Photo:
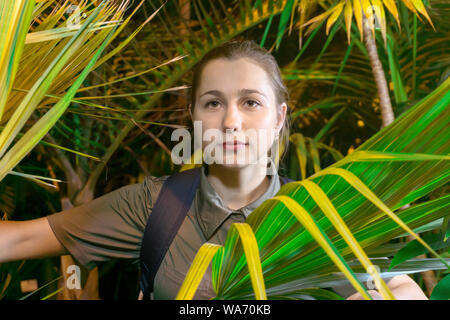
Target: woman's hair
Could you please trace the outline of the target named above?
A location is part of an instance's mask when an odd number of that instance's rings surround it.
[[[195,98],[202,72],[207,63],[216,59],[221,59],[236,60],[242,58],[247,58],[253,61],[264,70],[265,70],[272,85],[278,107],[284,102],[288,105],[289,95],[288,90],[283,82],[281,72],[277,62],[273,56],[265,49],[252,40],[233,40],[216,47],[203,56],[201,60],[196,65],[193,70],[194,71],[190,95],[190,102],[193,108],[195,108]],[[282,155],[280,153],[280,161],[287,150],[289,142],[289,125],[288,116],[287,114],[279,135],[280,144],[284,146]],[[281,115],[281,107],[278,111],[278,115]]]

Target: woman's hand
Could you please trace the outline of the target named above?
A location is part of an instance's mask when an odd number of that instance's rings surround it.
[[[367,292],[371,295],[373,300],[383,300],[382,296],[381,295],[378,291],[374,290],[367,290]],[[345,299],[348,300],[365,300],[362,295],[358,292]]]
[[[394,296],[398,300],[429,300],[416,282],[407,275],[399,275],[391,279],[387,284]],[[382,296],[378,291],[374,290],[367,290],[374,300],[383,300]],[[356,293],[347,298],[347,300],[365,300],[360,293]]]

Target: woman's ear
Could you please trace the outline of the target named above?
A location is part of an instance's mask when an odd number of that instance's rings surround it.
[[[191,109],[192,105],[191,102],[188,106],[188,110],[191,118],[192,124],[193,122],[192,107]]]
[[[276,129],[280,131],[283,126],[283,125],[285,121],[287,110],[287,105],[284,101],[280,106],[277,118],[277,124]]]

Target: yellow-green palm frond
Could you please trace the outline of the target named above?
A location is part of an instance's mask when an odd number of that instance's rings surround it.
[[[0,51],[0,123],[2,127],[0,134],[0,180],[14,168],[22,158],[28,154],[65,111],[89,72],[96,67],[105,48],[117,35],[130,18],[123,20],[124,13],[129,4],[129,0],[103,1],[82,1],[73,6],[67,1],[61,4],[57,1],[45,1],[20,0],[4,2],[0,9],[0,25],[5,26],[0,29]],[[17,140],[22,130],[29,121],[35,110],[45,105],[53,106],[39,119]],[[59,99],[50,98],[52,94]]]
[[[303,28],[311,24],[310,30],[314,29],[326,20],[326,33],[328,34],[330,29],[338,20],[342,15],[344,18],[348,40],[350,44],[350,31],[353,18],[355,19],[357,27],[361,36],[361,41],[363,38],[363,20],[366,18],[370,28],[374,33],[375,26],[379,26],[384,39],[386,39],[386,15],[385,8],[389,11],[395,20],[400,25],[399,10],[395,0],[340,0],[337,4],[327,9],[321,14],[311,19],[305,23],[300,23],[299,27]],[[422,0],[401,0],[402,3],[420,19],[423,16],[434,27]]]

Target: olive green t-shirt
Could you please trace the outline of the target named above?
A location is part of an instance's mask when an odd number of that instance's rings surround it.
[[[83,205],[47,216],[48,222],[56,237],[78,263],[89,269],[95,268],[97,262],[106,261],[113,258],[132,259],[135,264],[139,263],[141,244],[147,221],[164,182],[169,176],[158,177],[147,176],[142,183],[128,185],[111,192]],[[268,188],[262,196],[248,205],[237,210],[230,210],[209,183],[205,171],[205,167],[202,167],[199,186],[190,209],[178,232],[170,246],[155,276],[153,298],[158,299],[174,299],[196,254],[202,245],[207,242],[223,245],[232,222],[244,222],[247,216],[267,199],[274,197],[280,188],[279,174],[269,175],[270,183]],[[209,299],[215,296],[211,281],[211,264],[197,289],[194,299]],[[343,286],[334,290],[340,294],[348,296],[355,291],[351,286]]]

